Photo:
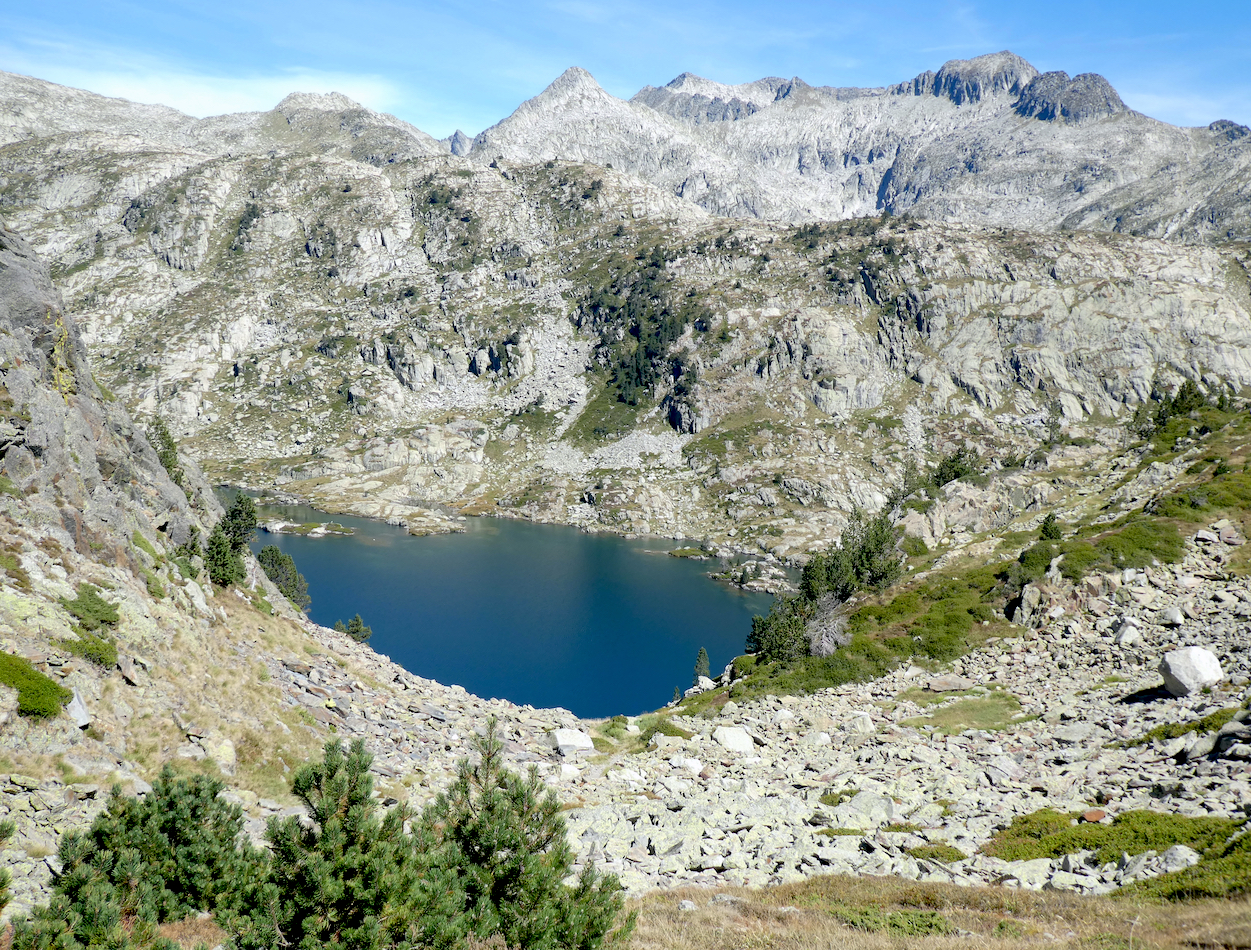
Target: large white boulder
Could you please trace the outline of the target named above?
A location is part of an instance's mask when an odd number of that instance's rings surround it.
[[[1223,680],[1224,674],[1218,659],[1211,651],[1198,647],[1186,647],[1166,653],[1159,668],[1167,690],[1174,696],[1184,696],[1217,684]]]
[[[575,729],[558,728],[551,733],[552,744],[561,755],[568,756],[579,752],[595,750],[592,738],[585,733]]]
[[[728,751],[744,755],[751,754],[753,750],[753,740],[743,728],[734,726],[718,726],[713,733],[713,739]]]

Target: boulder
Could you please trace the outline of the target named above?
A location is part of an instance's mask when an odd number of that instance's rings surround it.
[[[551,733],[551,741],[554,748],[563,756],[567,756],[582,752],[595,750],[592,738],[584,732],[572,729],[558,728]]]
[[[1157,616],[1157,622],[1161,625],[1173,627],[1179,627],[1183,625],[1185,621],[1185,617],[1180,607],[1176,606],[1171,606],[1161,610]]]
[[[868,791],[861,791],[852,798],[834,809],[833,821],[836,827],[867,830],[875,829],[891,822],[895,816],[895,808],[893,800],[887,796]]]
[[[866,735],[871,734],[874,730],[873,722],[870,716],[866,713],[861,713],[851,718],[843,723],[843,730],[847,733],[855,735]]]
[[[752,740],[743,728],[730,726],[718,726],[713,733],[713,739],[729,752],[747,755],[752,753],[754,748]]]
[[[953,673],[949,673],[934,677],[929,681],[926,688],[931,692],[961,691],[972,689],[975,684],[973,680]]]
[[[79,729],[85,730],[91,726],[93,719],[85,703],[77,689],[74,689],[72,701],[65,707],[68,715],[72,718]]]
[[[1166,653],[1159,668],[1166,689],[1174,696],[1185,696],[1221,682],[1225,675],[1217,657],[1210,651],[1200,647],[1186,647]]]

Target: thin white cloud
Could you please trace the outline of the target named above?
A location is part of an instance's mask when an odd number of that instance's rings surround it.
[[[239,112],[270,110],[290,92],[341,93],[376,111],[393,112],[405,99],[397,85],[381,76],[339,71],[297,68],[240,75],[216,75],[198,72],[153,58],[137,59],[131,54],[104,48],[85,51],[54,43],[28,43],[22,49],[0,47],[0,68],[101,94],[146,103],[160,103],[197,117]]]
[[[1212,97],[1195,94],[1162,94],[1128,88],[1119,91],[1124,102],[1131,108],[1157,119],[1176,125],[1188,127],[1205,126],[1218,119],[1229,119],[1243,123],[1251,121],[1251,110],[1246,106],[1251,97],[1247,95]]]

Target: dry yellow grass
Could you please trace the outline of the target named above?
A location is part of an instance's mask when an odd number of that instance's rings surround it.
[[[1251,901],[1212,901],[1184,904],[1156,905],[1054,892],[1033,892],[997,887],[966,888],[885,878],[826,876],[796,884],[756,891],[744,889],[686,889],[654,893],[632,904],[639,913],[638,927],[629,945],[637,950],[811,950],[834,947],[856,950],[897,950],[902,947],[942,950],[973,945],[1005,950],[1041,946],[1087,950],[1177,950],[1184,948],[1251,948]],[[868,931],[844,923],[868,911],[883,914],[932,911],[942,915],[955,928],[951,934],[920,936]],[[692,899],[699,907],[692,912],[677,908],[682,899]],[[738,898],[734,903],[712,903],[714,893]]]

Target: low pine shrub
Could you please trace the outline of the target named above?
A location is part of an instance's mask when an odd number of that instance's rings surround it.
[[[72,692],[35,669],[26,659],[6,653],[0,653],[0,683],[18,691],[18,711],[21,715],[38,718],[50,718],[58,715],[62,707],[72,699]]]

